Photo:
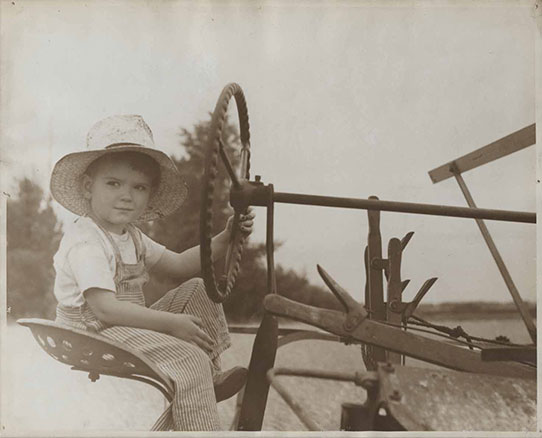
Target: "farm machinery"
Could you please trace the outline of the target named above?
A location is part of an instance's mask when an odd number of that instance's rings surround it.
[[[244,94],[239,85],[232,83],[224,88],[218,99],[212,117],[205,154],[205,165],[201,190],[200,239],[202,275],[209,297],[216,302],[224,302],[232,292],[240,267],[245,237],[235,224],[250,205],[266,208],[267,289],[263,304],[266,310],[258,328],[231,327],[231,332],[255,334],[246,386],[239,396],[232,429],[246,431],[261,431],[270,387],[274,388],[309,430],[322,430],[321,426],[297,400],[290,387],[282,383],[282,375],[350,382],[365,389],[367,396],[363,402],[342,404],[340,429],[352,431],[385,430],[534,430],[536,426],[536,327],[485,225],[484,220],[536,224],[536,213],[478,208],[460,174],[536,143],[534,124],[431,171],[430,176],[434,183],[450,178],[456,178],[469,206],[465,207],[380,200],[375,196],[363,199],[276,192],[272,184],[265,184],[258,175],[250,180],[250,138],[247,106]],[[462,331],[433,324],[415,315],[415,310],[437,279],[428,278],[410,302],[403,301],[402,293],[409,281],[401,279],[401,263],[404,251],[414,233],[409,231],[404,237],[390,239],[385,253],[380,230],[381,211],[475,219],[495,261],[532,340],[532,344],[518,345],[503,341],[477,338]],[[331,293],[321,292],[310,302],[316,306],[284,296],[277,289],[274,258],[274,205],[282,203],[365,210],[368,216],[367,244],[363,254],[366,279],[364,303],[359,303],[322,267],[318,265],[318,272]],[[77,370],[88,372],[93,382],[102,374],[138,380],[154,386],[170,401],[173,396],[173,383],[145,357],[97,334],[59,326],[49,320],[25,319],[18,322],[29,327],[40,345],[53,357]],[[293,341],[317,339],[360,345],[360,366],[350,373],[274,366],[278,348]],[[219,166],[223,166],[230,181],[229,201],[234,210],[234,224],[222,275],[217,280],[211,247],[214,206],[218,181]],[[241,147],[235,160],[229,156],[222,138],[231,99],[236,101]],[[279,327],[279,318],[300,322],[316,328],[307,330]],[[404,365],[404,356],[437,365],[429,369]],[[432,336],[422,336],[415,331],[431,331]]]
[[[321,429],[280,380],[281,375],[349,381],[366,388],[368,396],[365,404],[343,404],[341,428],[345,430],[523,430],[534,426],[536,415],[536,328],[484,223],[483,219],[528,223],[536,223],[535,213],[476,208],[461,173],[535,143],[535,124],[429,172],[434,183],[455,176],[470,207],[423,204],[380,200],[376,197],[358,199],[275,192],[272,184],[264,184],[259,176],[250,181],[250,144],[247,106],[243,92],[237,84],[228,84],[219,97],[213,114],[207,147],[200,220],[201,264],[207,292],[214,301],[221,302],[231,293],[239,268],[244,241],[241,233],[233,233],[222,278],[216,281],[211,252],[212,210],[218,163],[222,162],[231,181],[230,202],[237,218],[250,206],[266,207],[267,294],[264,300],[265,314],[257,331],[249,368],[249,376],[238,415],[237,428],[241,430],[261,430],[269,386],[273,386],[310,431]],[[507,285],[534,344],[518,346],[491,340],[474,340],[467,335],[464,343],[457,340],[463,333],[447,332],[448,339],[456,339],[455,343],[441,341],[403,330],[411,322],[426,323],[427,328],[439,328],[414,316],[414,311],[436,280],[432,277],[424,283],[411,302],[402,302],[402,292],[409,282],[401,279],[401,256],[413,233],[390,239],[384,258],[380,230],[380,211],[388,211],[475,219]],[[368,238],[364,253],[366,279],[365,304],[358,303],[319,265],[318,272],[335,297],[335,302],[324,296],[320,308],[289,299],[277,291],[273,254],[274,208],[275,203],[283,203],[367,210],[368,217]],[[366,372],[358,370],[350,374],[273,367],[279,338],[283,345],[290,339],[323,338],[321,331],[334,335],[337,341],[360,344]],[[233,97],[236,102],[239,120],[241,149],[237,170],[225,150],[222,134],[229,102]],[[319,332],[299,334],[279,331],[277,316],[319,327]],[[430,371],[401,365],[403,355],[444,367]],[[465,396],[469,391],[476,393],[476,397]],[[384,294],[384,278],[386,282],[386,298]]]

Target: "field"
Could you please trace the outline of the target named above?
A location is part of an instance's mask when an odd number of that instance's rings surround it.
[[[142,383],[102,376],[97,382],[92,384],[85,373],[72,371],[66,366],[53,360],[41,350],[28,329],[11,324],[4,333],[4,359],[2,365],[2,391],[3,405],[1,422],[5,432],[49,434],[53,432],[147,431],[164,408],[164,399],[158,391]],[[283,377],[290,380],[298,402],[308,409],[324,430],[339,430],[341,403],[363,401],[366,393],[352,384],[299,378]],[[351,372],[363,369],[359,347],[323,341],[301,341],[279,348],[276,365]],[[441,321],[450,326],[460,325],[472,335],[493,337],[499,334],[507,335],[514,342],[529,342],[528,336],[520,321],[516,319],[464,321]],[[273,431],[297,431],[306,429],[275,392],[271,388],[264,420],[263,429]],[[253,335],[234,335],[232,348],[223,355],[224,368],[236,365],[248,366]],[[235,407],[235,397],[218,405],[224,430],[228,430]],[[406,361],[412,365],[423,366],[420,362]]]

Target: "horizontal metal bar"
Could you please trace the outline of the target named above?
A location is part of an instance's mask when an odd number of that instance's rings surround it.
[[[270,375],[276,376],[280,375],[294,377],[301,377],[322,379],[327,380],[331,380],[355,382],[359,379],[359,373],[351,372],[343,372],[311,369],[307,368],[297,368],[282,367],[278,368],[274,368],[268,372],[268,379]]]
[[[481,355],[483,361],[526,361],[536,363],[537,357],[537,351],[536,347],[490,347],[482,350]]]
[[[281,336],[278,340],[278,347],[281,347],[290,343],[305,340],[316,340],[338,342],[345,342],[347,339],[342,339],[338,336],[333,335],[326,333],[308,330],[298,330],[294,332],[286,335]]]
[[[475,208],[430,204],[390,201],[371,199],[364,199],[324,196],[300,194],[279,192],[275,192],[273,196],[273,202],[296,204],[371,210],[389,211],[406,213],[468,218],[474,218],[504,221],[526,223],[536,223],[536,214],[528,212]]]
[[[229,325],[227,330],[231,333],[242,334],[251,334],[255,335],[260,327],[251,325]],[[278,336],[287,335],[299,331],[299,329],[289,328],[278,328]]]
[[[347,342],[348,340],[344,338],[319,331],[299,329],[279,328],[278,333],[279,337],[278,342],[278,347],[281,347],[290,343],[305,340],[317,340],[339,342]],[[254,326],[229,326],[229,332],[239,334],[247,334],[256,335],[258,327]]]
[[[455,167],[459,173],[465,172],[530,146],[536,143],[536,125],[533,124],[526,127],[463,156],[429,171],[429,175],[433,183],[436,183],[454,176],[451,166]]]
[[[320,331],[297,328],[284,328],[278,327],[278,335],[283,337],[288,336],[292,336],[297,337],[300,339],[314,339],[336,341],[341,341],[340,337],[331,335],[327,333]],[[251,334],[255,335],[258,330],[257,326],[232,325],[228,326],[229,333],[244,334]]]
[[[272,368],[267,373],[267,378],[271,385],[289,406],[303,424],[311,431],[321,431],[322,429],[320,425],[312,419],[310,415],[303,406],[298,403],[292,396],[288,390],[288,387],[280,382],[277,378],[278,375],[288,376],[307,377],[334,380],[355,382],[358,376],[354,373],[343,373],[330,371],[306,369],[278,368]]]

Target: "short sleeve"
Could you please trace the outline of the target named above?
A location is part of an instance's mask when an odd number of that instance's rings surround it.
[[[145,246],[145,265],[147,270],[151,270],[154,266],[159,260],[165,251],[166,247],[156,242],[143,233],[141,233],[143,245]]]
[[[91,288],[98,288],[108,290],[114,292],[116,288],[114,281],[114,273],[102,246],[98,243],[88,242],[80,242],[72,247],[67,255],[67,259],[79,289],[82,293]]]

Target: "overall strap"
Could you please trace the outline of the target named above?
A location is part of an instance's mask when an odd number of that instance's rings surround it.
[[[112,247],[114,254],[116,265],[118,266],[119,263],[122,263],[122,259],[119,248],[108,231],[95,221],[94,220],[92,221],[96,224],[106,237],[110,243]]]
[[[131,224],[127,225],[127,230],[131,237],[134,243],[136,252],[136,259],[139,263],[139,261],[144,260],[145,254],[145,247],[143,243],[142,236],[142,232],[138,228]]]

